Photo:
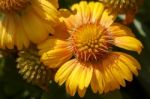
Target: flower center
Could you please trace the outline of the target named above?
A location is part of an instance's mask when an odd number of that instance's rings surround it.
[[[40,61],[40,57],[36,54],[38,53],[37,49],[32,48],[28,48],[30,49],[23,50],[19,52],[19,56],[17,60],[17,67],[19,71],[19,72],[23,77],[25,79],[29,82],[30,82],[36,85],[40,86],[40,87],[45,89],[45,87],[47,87],[49,81],[51,76],[50,77],[51,71],[51,69],[46,68],[46,66],[42,63]]]
[[[108,54],[111,48],[111,44],[113,40],[112,41],[112,37],[107,29],[106,29],[99,25],[91,24],[86,24],[88,25],[84,25],[80,27],[73,33],[72,34],[71,39],[70,37],[71,43],[71,45],[72,47],[76,58],[83,61],[97,61],[102,58],[107,54]]]
[[[0,11],[7,12],[17,12],[23,9],[29,5],[31,1],[32,0],[0,0]]]

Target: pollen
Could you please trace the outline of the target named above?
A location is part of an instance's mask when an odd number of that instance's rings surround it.
[[[18,12],[23,9],[25,8],[30,4],[31,0],[0,0],[0,11],[4,12],[8,12],[6,13],[11,12]]]
[[[107,54],[109,53],[111,49],[111,45],[113,41],[112,37],[109,31],[101,26],[100,25],[92,24],[87,24],[82,26],[81,26],[73,32],[71,38],[68,40],[71,40],[71,44],[74,54],[76,58],[82,61],[97,61],[101,58],[102,58]]]

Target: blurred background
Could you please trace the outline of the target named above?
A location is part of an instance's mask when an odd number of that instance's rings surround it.
[[[90,88],[88,90],[84,98],[82,99],[150,99],[150,0],[145,0],[144,4],[143,4],[139,10],[139,12],[136,17],[133,24],[130,25],[130,26],[137,37],[137,38],[141,40],[144,46],[144,48],[141,54],[139,55],[136,53],[130,52],[133,56],[137,58],[141,64],[142,68],[140,72],[138,77],[134,77],[134,80],[131,82],[127,82],[127,86],[126,87],[119,90],[114,91],[107,94],[100,95],[96,94],[93,94]],[[16,57],[16,53],[14,51],[14,54],[3,57],[0,54],[0,99],[79,99],[79,96],[77,95],[73,97],[71,97],[67,94],[66,93],[65,88],[64,86],[60,87],[56,84],[53,81],[49,86],[49,91],[46,92],[42,90],[38,87],[26,82],[18,72],[17,68],[16,67],[16,62],[14,57]],[[81,1],[79,0],[59,0],[60,6],[60,7],[69,8],[73,3]]]

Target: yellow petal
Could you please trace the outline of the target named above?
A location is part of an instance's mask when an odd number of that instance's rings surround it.
[[[109,57],[103,60],[101,64],[102,64],[101,68],[102,74],[104,81],[105,84],[104,89],[105,94],[106,93],[110,91],[112,91],[116,89],[117,89],[121,88],[118,86],[120,86],[115,78],[115,77],[112,76],[111,70],[113,63],[113,62],[110,56]]]
[[[119,60],[123,62],[123,63],[127,65],[131,72],[135,74],[137,77],[138,73],[138,70],[142,69],[141,68],[139,62],[133,57],[127,54],[119,52],[116,52],[116,54],[119,54]]]
[[[61,85],[67,80],[71,73],[74,68],[75,64],[76,66],[76,61],[77,60],[73,59],[69,61],[64,64],[60,67],[56,73],[55,77],[55,81],[59,83],[59,85]]]
[[[88,87],[91,81],[93,73],[93,66],[92,65],[88,65],[90,66],[86,67],[86,71],[85,82],[85,87]]]
[[[119,37],[122,36],[130,36],[134,37],[136,36],[132,33],[131,29],[130,29],[127,27],[118,23],[113,23],[109,28],[109,30],[113,36]]]
[[[122,73],[117,71],[119,71],[119,69],[115,67],[118,67],[114,64],[113,68],[112,68],[109,70],[113,73],[112,74],[116,80],[121,86],[125,87],[126,86],[125,79],[124,81],[123,75],[119,75]]]
[[[69,93],[72,97],[73,95],[74,97],[76,90],[77,92],[78,82],[80,75],[80,71],[81,67],[79,63],[77,63],[75,67],[74,65],[74,70],[73,68],[72,72],[68,78],[66,82],[66,84],[69,88]]]
[[[42,54],[41,61],[46,65],[51,68],[56,68],[63,64],[64,63],[72,57],[72,52],[70,48],[68,46],[68,42],[54,38],[50,38],[52,39],[49,39],[45,42],[39,45],[38,47],[40,50],[40,54]],[[45,51],[47,52],[44,52]]]
[[[75,19],[78,20],[78,22],[77,20],[78,25],[84,24],[88,22],[90,18],[90,9],[87,2],[86,1],[82,1],[78,4],[75,4],[70,8],[74,11],[76,11]],[[72,19],[72,21],[73,21],[73,20]],[[76,22],[76,21],[75,20],[75,22]]]
[[[84,89],[85,85],[86,73],[86,67],[82,66],[81,65],[80,75],[80,79],[78,80],[79,84],[79,89],[82,90]]]
[[[113,68],[119,69],[118,70],[118,72],[122,73],[119,75],[123,75],[122,76],[125,80],[132,81],[132,74],[130,70],[126,64],[124,62],[120,61],[120,56],[122,55],[118,53],[117,55],[115,52],[112,52],[110,58],[112,58],[114,60],[112,64],[115,64]],[[115,68],[115,66],[116,66],[116,67]]]
[[[99,85],[98,89],[99,93],[103,93],[105,85],[105,83],[102,72],[104,72],[102,70],[98,68],[94,68],[94,74],[98,83],[98,87]]]
[[[127,65],[123,63],[119,60],[116,62],[116,65],[120,68],[120,72],[124,75],[124,79],[130,81],[132,81],[133,77],[130,70]]]
[[[108,10],[104,10],[104,11],[100,20],[100,24],[104,27],[107,28],[113,23],[117,16],[117,14],[116,13],[112,13]]]
[[[49,0],[51,4],[52,3],[57,9],[59,7],[58,0]]]
[[[35,43],[39,43],[45,40],[46,40],[49,35],[49,31],[50,32],[52,31],[51,27],[52,26],[48,27],[49,26],[46,22],[46,21],[43,20],[34,13],[32,12],[31,12],[27,14],[22,16],[22,19],[23,25],[28,36],[31,41]]]
[[[55,68],[59,67],[68,60],[72,57],[72,52],[66,48],[60,48],[62,49],[57,49],[51,50],[43,54],[41,58],[41,61],[50,68]]]
[[[97,3],[93,2],[90,2],[89,4],[91,12],[91,18],[92,16],[91,20],[93,23],[98,21],[98,19],[99,21],[103,13],[104,9],[104,5],[101,3],[95,2]]]
[[[106,84],[105,83],[105,87],[104,92],[106,93],[110,91],[112,91],[116,89],[120,89],[120,85],[119,84],[115,78],[112,74],[109,67],[105,69],[105,73],[103,74],[106,76],[104,76]]]
[[[27,36],[25,31],[21,23],[21,20],[19,16],[16,16],[15,18],[16,24],[15,24],[17,28],[17,31],[14,33],[15,37],[14,35],[15,43],[15,44],[19,50],[23,49],[25,46],[25,48],[29,47],[30,42],[28,37]]]
[[[38,49],[40,50],[39,53],[41,55],[44,53],[49,51],[50,50],[59,49],[60,48],[64,48],[68,46],[68,43],[66,41],[58,39],[54,37],[49,37],[48,39],[43,42],[39,44],[38,45]]]
[[[14,34],[16,30],[15,31],[16,27],[15,29],[15,23],[14,16],[13,15],[9,15],[9,14],[5,16],[2,20],[0,24],[0,30],[1,28],[0,33],[0,37],[1,35],[0,40],[0,44],[1,42],[0,46],[3,48],[8,47],[6,48],[13,49],[14,47]]]
[[[118,47],[133,51],[137,51],[139,54],[142,50],[143,46],[141,42],[137,39],[129,36],[125,36],[121,37],[116,37],[114,40],[114,45],[118,46]]]
[[[32,6],[31,6],[34,13],[35,13],[42,19],[46,20],[48,23],[49,24],[55,26],[57,24],[58,20],[58,14],[59,14],[57,10],[52,3],[51,3],[47,0],[35,0],[34,2],[33,0]],[[53,2],[58,2],[55,0],[53,0]]]
[[[124,53],[118,52],[113,52],[104,60],[105,62],[109,61],[109,63],[107,63],[106,62],[105,67],[108,67],[108,70],[107,75],[108,73],[110,77],[110,74],[109,74],[111,71],[113,78],[114,76],[114,80],[116,80],[120,85],[125,86],[125,81],[123,80],[132,81],[133,77],[132,73],[136,74],[139,67],[140,67],[138,62],[131,56]],[[117,86],[116,84],[116,88],[120,88]],[[115,85],[114,86],[115,88]]]
[[[82,64],[81,62],[80,66],[81,64],[81,68],[80,71],[81,69],[80,74],[80,78],[78,82],[79,82],[79,89],[82,90],[83,90],[83,89],[88,87],[91,81],[93,73],[93,68],[91,64]]]

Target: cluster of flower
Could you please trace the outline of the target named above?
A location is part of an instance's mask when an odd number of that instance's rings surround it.
[[[59,8],[58,0],[0,0],[0,10],[1,14],[0,23],[0,48],[4,51],[8,49],[16,49],[19,54],[16,60],[18,64],[17,67],[20,73],[27,81],[37,85],[46,90],[50,80],[57,82],[61,87],[65,82],[66,90],[72,97],[78,91],[79,96],[83,97],[88,87],[90,86],[94,93],[106,93],[120,88],[120,86],[126,87],[125,79],[126,80],[131,82],[133,78],[133,74],[137,76],[140,69],[140,65],[136,59],[129,55],[122,52],[117,52],[118,48],[122,48],[127,50],[134,51],[140,53],[143,47],[140,41],[139,41],[128,27],[115,21],[118,14],[125,14],[126,18],[124,21],[125,24],[132,22],[137,11],[138,6],[141,4],[142,0],[110,0],[88,1],[81,1],[71,6],[70,9]]]

